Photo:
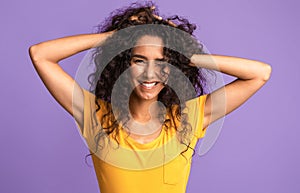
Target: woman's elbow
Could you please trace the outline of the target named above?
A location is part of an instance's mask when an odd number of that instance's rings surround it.
[[[40,51],[39,44],[35,44],[35,45],[30,46],[28,50],[29,51],[29,55],[31,59],[33,64],[35,65],[42,59],[39,49]]]
[[[268,64],[264,63],[264,74],[263,79],[265,82],[269,80],[271,76],[272,71],[272,67]]]
[[[36,50],[37,45],[33,45],[29,47],[28,52],[29,50],[29,55],[32,61],[34,61],[36,54],[36,52],[37,48]]]
[[[270,78],[271,76],[272,68],[269,64],[261,62],[260,63],[261,66],[260,67],[259,79],[263,81],[263,82],[267,82]]]

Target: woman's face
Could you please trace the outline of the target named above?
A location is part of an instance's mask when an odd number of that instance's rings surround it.
[[[133,48],[130,62],[131,64],[131,71],[132,82],[134,87],[133,95],[143,100],[157,100],[159,92],[164,88],[164,85],[167,81],[170,70],[164,57],[163,52],[163,42],[161,38],[154,36],[145,35],[138,40],[136,46]]]

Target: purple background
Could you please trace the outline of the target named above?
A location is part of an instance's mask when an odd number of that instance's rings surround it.
[[[295,193],[300,192],[299,176],[300,172],[299,129],[297,117],[299,105],[297,98],[299,93],[300,53],[299,55],[300,14],[299,10],[300,2],[296,0],[277,1],[271,0],[226,0],[192,1],[188,0],[176,2],[170,0],[157,3],[160,11],[166,15],[177,14],[185,16],[198,25],[197,35],[205,44],[212,53],[237,56],[261,60],[272,65],[273,73],[269,82],[243,106],[231,114],[226,119],[220,136],[213,148],[205,156],[195,157],[188,189],[189,193],[203,192],[208,193],[228,192],[233,193]],[[0,10],[1,36],[0,52],[2,61],[0,69],[1,95],[0,174],[0,193],[68,193],[94,193],[99,190],[93,169],[85,164],[84,158],[88,151],[77,130],[73,119],[57,104],[44,87],[33,68],[27,52],[29,46],[42,41],[68,35],[92,32],[94,26],[104,19],[114,9],[126,5],[132,1],[120,1],[80,0],[75,1],[67,0],[32,0],[20,1],[2,1]],[[62,67],[73,75],[84,54],[63,61]]]

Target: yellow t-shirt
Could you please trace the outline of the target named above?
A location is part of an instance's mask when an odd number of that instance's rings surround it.
[[[206,94],[197,98],[191,100],[186,103],[186,110],[188,114],[188,120],[193,130],[193,134],[191,138],[190,148],[186,150],[186,146],[179,142],[176,136],[175,125],[181,124],[176,120],[172,119],[167,128],[163,126],[158,137],[149,143],[141,144],[133,139],[121,128],[116,136],[118,143],[111,136],[107,136],[99,143],[97,152],[92,155],[93,162],[101,193],[185,193],[191,166],[191,159],[194,152],[191,148],[195,148],[198,139],[203,137],[205,133],[203,126],[204,106],[206,98]],[[95,139],[100,128],[96,126],[95,116],[98,118],[98,123],[100,123],[101,117],[108,111],[105,108],[104,101],[99,100],[101,110],[97,111],[97,117],[94,113],[96,108],[95,101],[95,96],[84,89],[84,117],[83,128],[79,129],[86,142],[91,152],[95,152],[96,144]],[[165,118],[171,118],[168,113]]]

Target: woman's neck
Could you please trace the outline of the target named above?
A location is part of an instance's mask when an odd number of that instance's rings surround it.
[[[129,104],[129,108],[132,118],[136,121],[142,123],[148,122],[148,121],[157,117],[159,111],[159,107],[157,103],[157,99],[147,100],[141,99],[137,97],[133,95],[130,96]]]
[[[143,100],[133,95],[130,98],[129,103],[129,107],[132,119],[128,122],[127,121],[127,126],[130,131],[130,136],[136,141],[142,144],[148,143],[152,141],[158,137],[160,133],[162,128],[162,124],[160,120],[159,121],[159,116],[160,110],[159,103],[157,103],[157,99],[149,100]]]

